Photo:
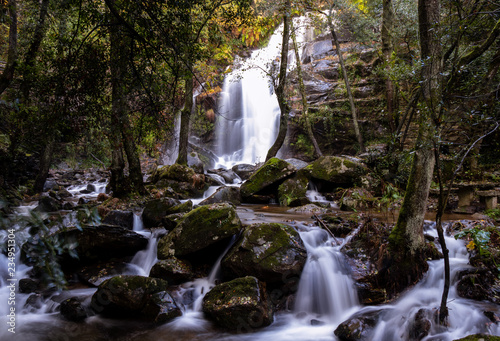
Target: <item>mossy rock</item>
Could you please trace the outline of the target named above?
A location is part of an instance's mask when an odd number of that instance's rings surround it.
[[[378,321],[379,317],[381,311],[375,311],[366,313],[355,315],[351,317],[347,320],[341,323],[333,333],[338,337],[339,340],[352,341],[364,341],[371,340],[372,333],[374,328]]]
[[[294,276],[298,278],[305,264],[307,256],[307,252],[301,239],[297,231],[293,228],[284,224],[272,223],[264,223],[247,226],[241,238],[230,250],[222,261],[221,266],[227,276],[238,277],[252,275],[268,283],[275,283],[279,285],[288,284],[286,279]]]
[[[267,187],[277,183],[283,180],[296,172],[296,168],[286,161],[275,158],[271,158],[260,168],[253,174],[250,177],[240,188],[241,197],[245,198],[262,191]]]
[[[97,290],[92,297],[91,304],[92,309],[96,312],[113,318],[134,317],[145,317],[144,312],[154,294],[165,291],[168,286],[168,282],[161,279],[139,276],[117,276],[109,279],[100,284]],[[151,316],[147,319],[151,320]]]
[[[333,156],[324,156],[319,158],[308,166],[302,169],[299,173],[309,178],[320,180],[338,185],[351,185],[360,182],[361,176],[367,173],[367,169],[365,165],[352,158]]]
[[[230,203],[234,205],[240,205],[241,201],[240,192],[239,187],[225,186],[220,188],[213,194],[209,197],[201,202],[200,205],[205,205],[217,203],[224,203],[222,202]]]
[[[309,181],[306,176],[301,175],[297,175],[284,181],[278,188],[279,201],[280,205],[287,206],[300,206],[309,203],[309,201],[306,196]]]
[[[167,280],[171,284],[181,284],[191,280],[195,277],[193,271],[191,264],[187,261],[183,260],[173,257],[161,260],[159,260],[152,268],[150,274],[151,277],[159,278]]]
[[[156,227],[161,225],[163,219],[167,216],[174,214],[183,214],[188,212],[192,210],[193,204],[191,200],[182,203],[178,200],[170,198],[162,198],[148,201],[145,205],[142,216],[145,227],[149,228]]]
[[[192,168],[185,166],[177,164],[167,165],[159,166],[153,173],[151,177],[151,182],[155,183],[163,179],[174,180],[180,182],[191,182],[196,173]]]
[[[242,332],[249,332],[257,328],[264,327],[270,325],[273,320],[272,309],[267,294],[265,284],[261,282],[255,277],[247,276],[249,277],[239,278],[217,285],[204,296],[202,308],[204,313],[219,326],[233,331]]]
[[[167,259],[173,256],[187,256],[210,247],[215,244],[228,240],[240,231],[242,226],[239,218],[234,207],[226,203],[216,204],[200,206],[187,214],[180,220],[175,229],[161,239],[158,244],[158,259]]]

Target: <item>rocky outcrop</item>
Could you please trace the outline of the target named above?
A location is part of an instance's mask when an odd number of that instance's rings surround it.
[[[270,325],[273,320],[272,309],[267,295],[265,283],[260,282],[257,278],[248,276],[243,278],[238,278],[231,281],[216,286],[205,295],[202,307],[205,314],[219,326],[226,329],[238,332],[250,332],[256,329]]]
[[[60,305],[60,312],[63,317],[70,321],[77,322],[84,320],[88,315],[86,309],[80,300],[74,297],[64,300]]]
[[[289,176],[296,172],[296,168],[287,162],[276,158],[271,158],[260,168],[240,187],[240,191],[242,198],[247,198],[255,194],[269,192],[275,192],[277,187]]]
[[[258,169],[258,165],[248,164],[239,164],[232,167],[232,171],[234,171],[242,180],[246,180]]]
[[[175,229],[161,239],[158,244],[158,259],[167,259],[173,256],[179,257],[194,256],[194,254],[206,253],[205,256],[211,256],[208,258],[216,258],[226,247],[228,242],[234,235],[239,233],[241,229],[241,222],[233,206],[226,203],[200,206],[187,214],[180,220]]]
[[[102,283],[92,297],[91,304],[92,309],[97,313],[116,318],[131,317],[138,318],[142,318],[152,322],[165,322],[182,314],[180,310],[175,303],[166,290],[168,282],[160,279],[138,276],[116,276]]]
[[[284,181],[278,188],[279,203],[284,206],[301,206],[310,203],[306,196],[309,180],[305,176],[297,174],[297,175]]]
[[[307,254],[302,241],[298,233],[291,227],[283,224],[273,223],[266,224],[258,224],[247,226],[240,240],[234,245],[223,259],[221,265],[226,276],[237,277],[241,277],[251,275],[264,282],[276,284],[280,286],[291,284],[287,281],[291,276],[299,277],[305,264]]]

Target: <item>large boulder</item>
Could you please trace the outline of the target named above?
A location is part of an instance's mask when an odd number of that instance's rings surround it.
[[[319,158],[308,166],[302,169],[300,173],[308,177],[308,178],[316,180],[315,183],[326,183],[331,186],[340,187],[350,187],[354,184],[361,182],[361,177],[367,173],[367,168],[362,162],[354,158],[341,157],[335,156],[324,156]]]
[[[241,201],[240,194],[240,189],[237,187],[228,186],[224,186],[216,190],[216,192],[206,199],[204,199],[199,205],[207,205],[217,203],[221,203],[225,202],[230,203],[234,205],[240,205]]]
[[[107,280],[99,285],[98,289],[92,297],[91,304],[91,308],[97,313],[116,318],[131,317],[137,318],[138,317],[154,322],[164,322],[167,320],[181,315],[181,312],[171,297],[164,295],[169,282],[160,279],[140,276],[117,276]]]
[[[351,317],[347,320],[341,323],[334,332],[338,339],[342,341],[367,341],[371,340],[373,329],[377,323],[380,315],[380,311],[376,311],[359,315],[355,315]]]
[[[246,182],[241,185],[240,190],[241,196],[245,198],[263,191],[272,185],[278,186],[285,179],[296,172],[296,168],[291,164],[283,160],[276,158],[271,158],[249,178]]]
[[[242,180],[246,180],[258,169],[258,165],[248,164],[239,164],[232,167],[232,171],[236,173]]]
[[[151,177],[151,182],[156,184],[157,187],[170,188],[175,192],[178,198],[185,199],[202,195],[208,186],[204,174],[196,173],[192,168],[176,164],[168,166],[168,165],[158,167],[153,173]]]
[[[42,212],[53,212],[57,211],[61,209],[61,201],[60,201],[56,198],[54,198],[50,196],[42,196],[39,200],[38,205],[35,209],[35,211]]]
[[[299,206],[304,205],[310,203],[306,196],[309,180],[304,175],[297,175],[284,181],[278,188],[279,203],[284,206]]]
[[[187,212],[192,209],[192,202],[190,201],[183,203],[183,204],[178,200],[171,198],[163,198],[159,199],[156,199],[146,202],[142,215],[144,226],[148,228],[160,226],[163,218],[168,215],[173,214]]]
[[[249,332],[257,328],[268,326],[272,323],[273,319],[271,304],[268,299],[265,284],[261,282],[255,277],[247,276],[249,277],[239,278],[217,285],[204,296],[202,306],[203,312],[219,326],[233,331],[242,332]]]
[[[280,285],[289,284],[286,279],[293,275],[300,275],[305,264],[307,256],[307,253],[298,232],[293,228],[284,224],[272,223],[264,223],[247,226],[240,240],[234,245],[223,259],[221,265],[222,269],[227,276],[233,277],[240,277],[251,275],[256,277],[265,282]]]
[[[220,254],[226,246],[229,239],[240,231],[242,226],[239,218],[234,207],[228,203],[216,204],[200,206],[187,214],[180,220],[175,229],[161,239],[158,244],[158,259],[167,259],[173,256],[188,256],[205,251],[207,256],[215,254]]]
[[[57,235],[59,239],[69,243],[76,243],[75,251],[78,256],[78,263],[82,264],[122,257],[132,256],[139,251],[145,249],[148,243],[148,239],[137,233],[122,227],[106,225],[98,226],[86,226],[80,229],[72,229],[60,232]],[[65,253],[62,257],[62,264],[67,265],[74,264],[75,259]]]

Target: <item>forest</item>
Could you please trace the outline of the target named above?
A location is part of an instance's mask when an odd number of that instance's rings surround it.
[[[0,312],[6,322],[0,335],[18,340],[88,339],[135,340],[310,340],[500,340],[500,243],[498,198],[500,194],[500,3],[492,0],[169,0],[165,1],[85,0],[0,0],[0,227],[1,245]]]

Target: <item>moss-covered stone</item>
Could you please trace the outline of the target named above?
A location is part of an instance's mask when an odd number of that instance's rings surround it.
[[[307,257],[307,253],[299,234],[291,227],[283,224],[273,223],[266,223],[247,226],[241,239],[235,244],[224,258],[221,265],[226,274],[238,277],[252,275],[267,283],[286,284],[287,279],[293,276],[298,277],[302,271]]]
[[[173,257],[159,261],[151,268],[150,276],[167,280],[170,284],[179,284],[184,283],[194,278],[193,270],[191,265],[189,262]]]
[[[167,179],[182,182],[190,182],[196,173],[192,168],[183,165],[177,164],[167,165],[159,166],[153,173],[151,177],[151,182],[155,183],[163,179]]]
[[[170,214],[178,213],[178,209],[174,209],[181,204],[179,200],[174,199],[170,198],[162,198],[151,200],[146,202],[145,205],[142,216],[144,226],[148,228],[155,227],[159,226],[163,217]]]
[[[255,277],[248,276],[243,278],[238,278],[231,281],[216,286],[206,294],[203,300],[203,312],[219,326],[231,330],[239,332],[248,332],[261,327],[267,326],[272,323],[273,319],[272,310],[267,294],[265,284],[261,282]]]
[[[248,179],[240,188],[241,197],[245,198],[264,190],[267,187],[284,179],[296,172],[296,168],[288,162],[275,158],[271,158]]]
[[[362,175],[366,174],[367,170],[366,166],[354,159],[335,156],[324,156],[319,158],[308,166],[302,169],[299,173],[307,177],[316,179],[339,185],[352,184],[359,183]]]
[[[156,187],[171,188],[176,194],[176,198],[185,199],[191,197],[195,197],[202,194],[208,187],[204,174],[198,174],[191,168],[178,164],[174,164],[169,166],[160,166],[154,171],[151,177],[151,182],[156,184]]]
[[[146,307],[153,294],[160,292],[165,291],[168,285],[167,281],[161,279],[139,276],[117,276],[107,280],[100,284],[96,293],[92,296],[91,307],[97,313],[103,314],[112,317],[134,317],[141,316],[145,307]]]
[[[470,335],[466,337],[459,339],[453,340],[456,341],[500,341],[500,336],[495,336],[484,334],[477,334],[473,335]]]
[[[209,197],[200,203],[202,205],[206,205],[216,203],[224,203],[222,202],[230,203],[234,205],[239,205],[241,202],[240,191],[238,187],[225,186],[220,188],[213,194]]]
[[[309,201],[306,196],[309,180],[303,175],[297,175],[284,181],[278,188],[279,203],[284,206],[300,206],[309,203]]]
[[[185,256],[202,250],[209,247],[214,244],[230,238],[241,230],[241,222],[233,206],[226,203],[216,204],[201,206],[191,211],[182,218],[177,225],[177,227],[159,241],[158,246],[158,259],[166,259],[172,256]]]

